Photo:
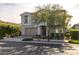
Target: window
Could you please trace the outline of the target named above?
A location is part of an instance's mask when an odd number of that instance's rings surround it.
[[[23,23],[28,23],[28,16],[25,16],[25,22]]]

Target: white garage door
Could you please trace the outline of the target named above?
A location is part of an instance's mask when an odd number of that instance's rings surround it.
[[[37,33],[37,28],[25,28],[25,35],[30,36],[38,34]]]

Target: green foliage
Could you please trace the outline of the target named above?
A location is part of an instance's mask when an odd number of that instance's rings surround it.
[[[70,40],[67,42],[75,44],[79,44],[79,40]]]
[[[65,35],[66,38],[70,38],[71,37],[70,32],[66,32]]]
[[[79,39],[79,37],[78,37],[79,35],[79,31],[77,30],[71,30],[70,32],[71,36],[71,39]]]
[[[79,31],[79,29],[70,29],[70,31]]]
[[[19,36],[21,33],[20,29],[20,25],[19,24],[11,23],[0,21],[0,37],[12,37]]]
[[[59,29],[59,28],[62,29],[62,28],[65,28],[67,25],[71,17],[71,15],[67,14],[67,11],[63,9],[63,8],[59,5],[58,4],[52,5],[49,4],[49,5],[39,6],[39,7],[37,7],[37,11],[35,13],[33,13],[33,20],[36,24],[44,23],[44,24],[47,24],[49,31],[51,29],[52,30],[52,28],[54,28],[53,30],[55,29],[56,30],[56,29]],[[53,26],[54,25],[54,26]],[[55,28],[54,27],[55,27]],[[61,31],[62,31],[62,30]]]
[[[66,29],[67,26],[69,21],[70,21],[70,20],[72,16],[66,13],[68,12],[66,10],[62,8],[63,7],[57,4],[53,4],[55,5],[48,4],[50,5],[46,5],[37,7],[37,10],[34,14],[33,12],[33,22],[36,24],[44,23],[46,26],[48,33],[48,37],[49,37],[51,33],[64,33],[65,32],[64,29]],[[57,35],[59,34],[56,35],[57,39],[59,39],[59,36],[64,37],[64,35]],[[48,40],[49,42],[49,39]]]
[[[33,13],[33,21],[36,24],[44,23],[46,25],[46,28],[48,32],[48,38],[50,36],[51,33],[56,33],[56,36],[55,36],[57,39],[59,39],[59,37],[63,37],[64,38],[64,35],[63,35],[68,24],[68,23],[70,20],[72,16],[67,13],[67,11],[65,9],[62,8],[63,7],[57,4],[51,5],[50,3],[49,5],[39,6],[39,7],[37,7],[37,11]],[[58,35],[57,33],[59,33]],[[60,33],[62,33],[62,35]],[[48,41],[50,40],[48,39]],[[55,34],[54,35],[55,35]],[[60,34],[60,35],[59,34]]]

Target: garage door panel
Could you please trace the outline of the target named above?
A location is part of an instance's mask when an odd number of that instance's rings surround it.
[[[25,35],[30,36],[38,34],[37,33],[37,28],[25,28]]]

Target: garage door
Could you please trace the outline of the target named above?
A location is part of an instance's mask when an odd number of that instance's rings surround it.
[[[30,36],[36,35],[37,33],[37,28],[25,28],[25,35]]]

